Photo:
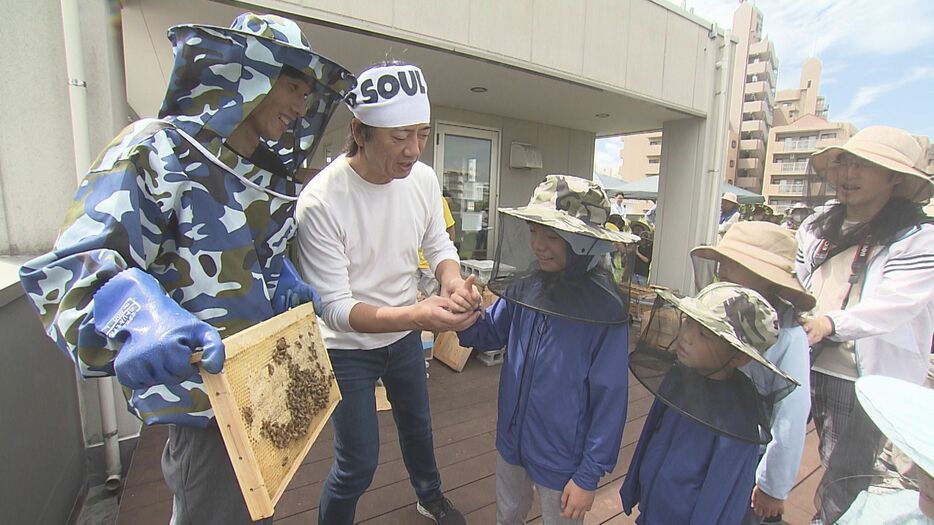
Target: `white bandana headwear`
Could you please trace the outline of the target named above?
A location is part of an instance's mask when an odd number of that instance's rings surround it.
[[[357,78],[358,84],[347,96],[345,100],[354,116],[363,123],[373,127],[388,128],[407,126],[430,122],[430,106],[427,93],[427,83],[420,69],[413,65],[376,66],[363,72]]]

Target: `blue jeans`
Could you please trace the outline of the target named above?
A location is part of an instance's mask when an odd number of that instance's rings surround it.
[[[441,496],[439,475],[434,454],[425,365],[420,332],[415,331],[387,347],[369,350],[329,350],[329,356],[343,397],[331,417],[334,447],[334,460],[322,491],[318,521],[325,525],[352,525],[357,501],[371,483],[378,464],[379,452],[379,429],[375,403],[375,386],[378,378],[382,378],[398,432],[404,463],[419,500],[430,501]]]

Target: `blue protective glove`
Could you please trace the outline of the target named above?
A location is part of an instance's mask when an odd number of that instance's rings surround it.
[[[121,384],[132,389],[142,389],[161,384],[179,384],[196,374],[198,370],[190,361],[193,352],[202,351],[201,365],[208,373],[219,373],[223,367],[226,351],[218,331],[211,325],[198,319],[168,296],[154,277],[139,269],[133,268],[121,272],[109,280],[94,296],[93,314],[97,331],[109,339],[123,342],[114,362],[116,377]]]
[[[302,280],[294,266],[288,259],[284,259],[283,265],[272,301],[272,306],[276,314],[283,313],[289,309],[313,301],[315,314],[321,315],[322,301],[320,296],[312,287]]]

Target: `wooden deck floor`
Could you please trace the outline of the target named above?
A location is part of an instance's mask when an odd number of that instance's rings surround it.
[[[496,399],[499,367],[487,367],[472,358],[463,372],[458,375],[435,360],[430,368],[429,386],[436,456],[445,493],[466,516],[469,524],[495,524],[495,447]],[[416,499],[403,464],[393,421],[389,412],[380,412],[380,463],[372,485],[360,500],[357,509],[357,522],[373,525],[429,523],[414,508]],[[166,435],[164,428],[152,427],[144,432],[132,462],[120,506],[118,523],[130,525],[166,524],[171,516],[171,496],[163,482],[159,462]],[[628,419],[616,470],[601,481],[592,511],[586,515],[586,524],[632,524],[635,518],[622,513],[618,492],[652,400],[652,396],[631,377]],[[276,507],[275,523],[283,525],[315,523],[321,485],[333,459],[330,429],[326,428]],[[786,506],[785,521],[791,525],[807,524],[814,512],[813,497],[820,475],[815,433],[810,430],[797,484]],[[536,504],[529,516],[528,523],[542,524]]]

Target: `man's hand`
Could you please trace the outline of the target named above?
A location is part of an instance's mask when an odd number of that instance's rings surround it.
[[[441,297],[447,298],[451,300],[454,306],[449,310],[453,313],[464,313],[479,310],[482,303],[482,297],[478,289],[475,285],[476,275],[470,275],[466,280],[458,277],[449,280],[442,284]]]
[[[767,518],[783,514],[784,510],[784,500],[774,498],[763,491],[756,485],[752,491],[751,506],[755,514],[763,518]]]
[[[295,268],[289,260],[285,258],[279,277],[278,283],[271,302],[274,312],[280,314],[290,309],[308,302],[313,302],[315,313],[320,316],[322,309],[321,298],[313,288],[302,280]]]
[[[560,517],[572,519],[582,519],[587,511],[591,510],[594,499],[594,491],[590,491],[582,489],[576,485],[572,479],[568,481],[563,491],[561,498],[562,512]]]
[[[829,317],[823,315],[815,317],[805,317],[800,319],[799,322],[807,334],[809,346],[813,346],[834,333],[834,327]]]
[[[465,311],[458,311],[462,309],[451,299],[437,296],[432,296],[413,305],[414,322],[420,329],[433,332],[450,331],[461,331],[473,325],[480,316],[480,311],[472,309]]]

